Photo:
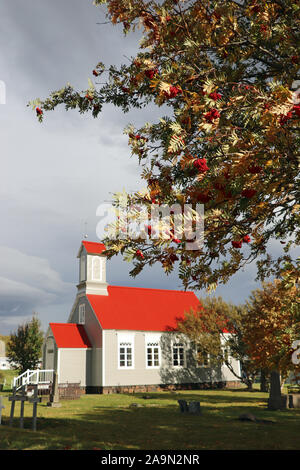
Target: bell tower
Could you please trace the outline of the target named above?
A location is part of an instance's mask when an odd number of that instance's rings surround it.
[[[78,294],[108,295],[106,277],[106,256],[102,254],[106,248],[104,244],[95,242],[82,241],[77,257],[79,260],[79,282],[77,286],[78,290]]]

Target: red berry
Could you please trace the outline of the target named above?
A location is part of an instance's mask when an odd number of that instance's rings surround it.
[[[199,173],[204,173],[208,171],[210,169],[207,166],[207,162],[205,158],[198,158],[193,162],[193,166],[197,169]]]
[[[236,248],[241,248],[242,246],[242,241],[233,241],[231,242],[233,247]]]
[[[220,116],[220,114],[218,110],[214,109],[210,110],[212,111],[207,112],[204,116],[205,120],[208,122],[212,123],[214,119],[218,119]]]
[[[144,257],[143,253],[139,250],[137,250],[136,253],[136,255],[142,259],[144,259]]]
[[[281,114],[280,117],[279,122],[282,127],[288,120],[292,118],[292,112],[290,111],[285,115]]]
[[[253,189],[246,189],[242,191],[242,196],[243,196],[250,199],[251,198],[255,195],[257,191]]]
[[[216,92],[211,93],[209,94],[209,98],[213,99],[215,101],[220,100],[222,97],[222,95]]]
[[[158,70],[156,69],[149,69],[145,71],[145,75],[150,79],[152,79],[158,72]]]
[[[175,86],[170,86],[170,87],[169,91],[165,91],[164,93],[167,98],[172,98],[177,96],[177,94],[182,93],[182,91],[179,87]]]
[[[258,174],[262,171],[262,167],[257,165],[253,165],[249,167],[248,168],[249,173],[254,174]]]
[[[197,201],[202,203],[203,204],[204,204],[210,201],[212,198],[210,194],[204,194],[206,193],[201,194],[201,193],[196,195],[196,199]]]
[[[300,117],[300,104],[297,104],[293,106],[293,111],[294,111],[296,115]]]
[[[43,111],[38,107],[37,106],[36,111],[37,115],[42,115],[43,113]]]
[[[99,74],[96,70],[93,70],[92,74],[93,72],[93,75],[97,77]]]
[[[250,236],[249,235],[245,235],[243,238],[243,242],[248,243],[251,241]]]

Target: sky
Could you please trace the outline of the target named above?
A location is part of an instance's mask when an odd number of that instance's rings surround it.
[[[98,23],[105,22],[105,6],[95,7],[91,0],[2,0],[0,6],[2,54],[0,58],[0,79],[6,85],[6,104],[0,104],[0,154],[1,162],[0,213],[2,229],[0,235],[0,334],[9,334],[36,312],[45,332],[49,322],[66,322],[75,298],[78,279],[78,266],[77,253],[84,235],[91,241],[97,241],[96,228],[99,218],[96,214],[97,206],[110,202],[114,191],[132,191],[142,187],[138,163],[130,154],[127,139],[122,130],[129,123],[133,123],[137,128],[145,122],[159,117],[159,109],[135,110],[126,114],[111,106],[105,106],[98,119],[61,108],[46,114],[43,124],[39,123],[28,102],[36,98],[46,98],[51,91],[59,89],[69,81],[77,90],[87,90],[89,78],[93,79],[92,71],[98,62],[117,65],[128,61],[127,57],[134,56],[138,49],[139,32],[124,37],[121,27]],[[136,279],[129,276],[130,265],[117,256],[109,261],[107,267],[108,284],[167,289],[182,289],[181,283],[176,271],[167,277],[159,265],[145,270]],[[255,268],[252,264],[233,277],[227,285],[218,287],[214,294],[234,303],[243,303],[257,285],[255,281]]]

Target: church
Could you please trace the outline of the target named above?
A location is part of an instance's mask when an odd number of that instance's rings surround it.
[[[184,313],[199,307],[200,303],[194,292],[108,285],[106,281],[106,264],[105,247],[102,243],[82,241],[77,257],[79,258],[79,280],[76,298],[66,323],[50,323],[43,343],[43,369],[54,369],[57,373],[59,383],[79,383],[86,393],[111,393],[158,390],[165,388],[192,388],[237,386],[239,381],[225,364],[211,368],[208,356],[199,360],[195,345],[176,330],[177,320],[184,318]],[[240,363],[233,358],[229,358],[235,373],[240,374]]]

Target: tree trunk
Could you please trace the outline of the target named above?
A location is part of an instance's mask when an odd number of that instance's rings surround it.
[[[276,370],[272,370],[270,376],[270,392],[268,402],[268,409],[270,410],[274,410],[285,409],[287,406],[287,397],[281,395],[280,376],[280,372]]]
[[[251,379],[247,378],[245,381],[246,387],[247,385],[247,390],[249,391],[253,391],[253,381]]]
[[[269,390],[269,385],[267,375],[267,370],[265,369],[261,369],[260,389],[261,392],[268,392]]]

